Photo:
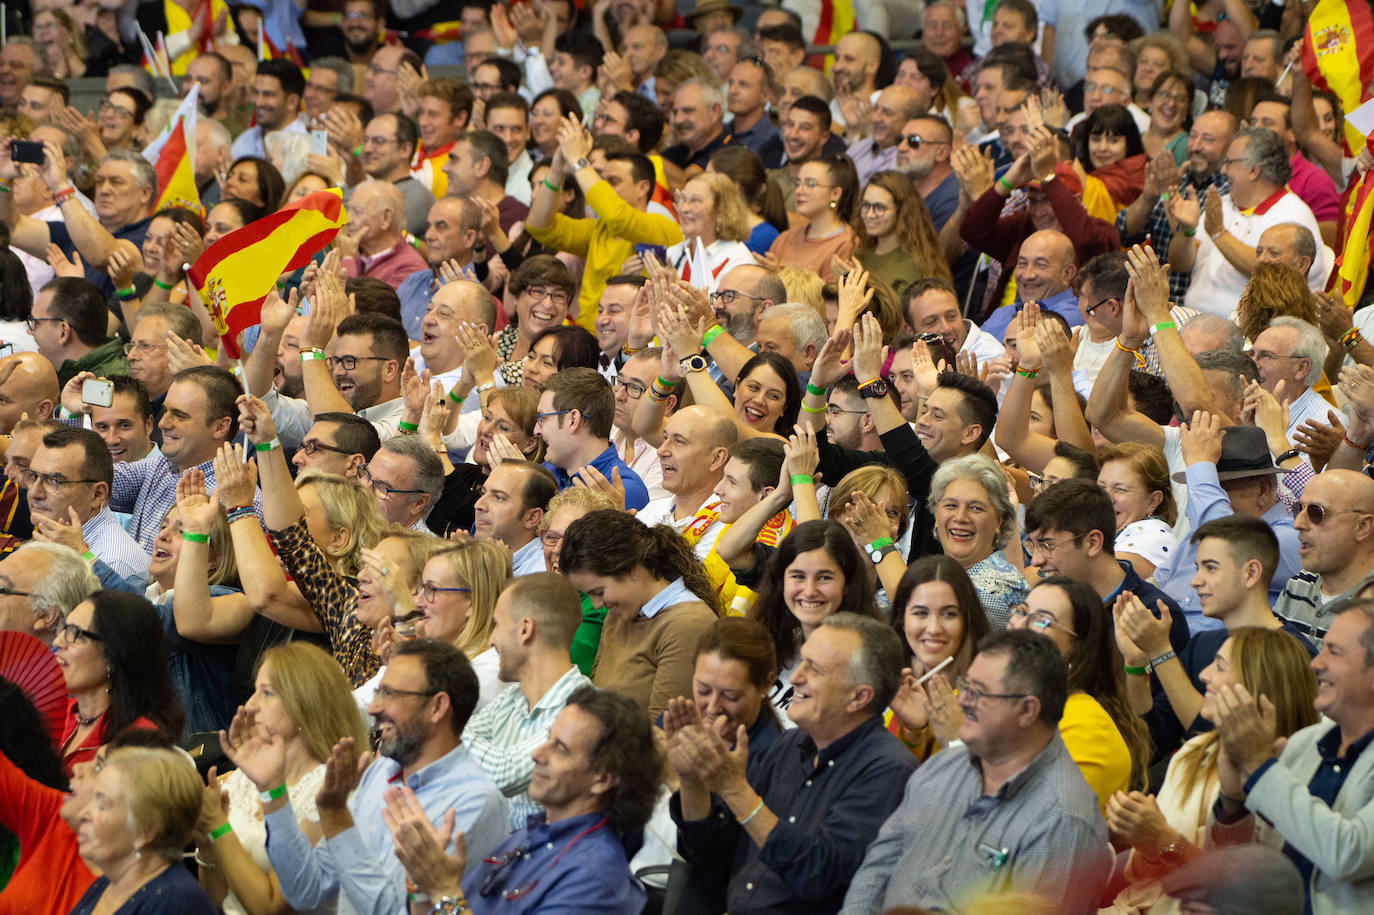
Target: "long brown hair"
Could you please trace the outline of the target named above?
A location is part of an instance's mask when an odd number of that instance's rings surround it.
[[[952,283],[952,276],[948,262],[944,255],[928,211],[912,180],[901,171],[889,170],[876,173],[865,187],[879,187],[893,197],[896,210],[896,228],[899,249],[913,258],[925,276],[937,276]],[[859,238],[857,249],[861,252],[876,245],[876,240],[867,235],[863,222],[856,211],[854,228]]]

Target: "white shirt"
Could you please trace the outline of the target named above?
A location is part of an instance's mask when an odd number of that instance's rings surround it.
[[[93,554],[125,578],[148,572],[149,555],[142,547],[124,528],[107,505],[82,525],[82,536]]]
[[[636,438],[626,446],[619,439],[615,442],[618,454],[629,467],[638,474],[648,490],[651,501],[666,498],[671,499],[671,495],[662,487],[663,472],[657,450],[642,438]],[[639,516],[642,521],[643,515],[642,511]]]
[[[679,521],[674,518],[675,497],[671,495],[650,502],[635,516],[647,525],[665,524],[682,534],[698,512],[718,504],[719,500],[713,493],[693,512]],[[714,547],[717,540],[726,525],[717,518],[706,529],[698,540],[694,548],[698,558],[704,560]]]
[[[710,274],[704,281],[692,274],[692,260],[695,254],[697,239],[693,238],[670,246],[666,252],[667,260],[679,277],[697,287],[715,291],[721,277],[735,267],[757,264],[752,251],[742,242],[719,239],[705,247],[706,267]]]
[[[505,189],[506,194],[519,200],[526,205],[530,204],[532,196],[532,189],[528,179],[533,167],[533,163],[528,151],[522,151],[521,155],[510,164]]]
[[[1288,405],[1290,420],[1286,434],[1290,442],[1294,440],[1295,432],[1308,420],[1323,424],[1329,424],[1327,411],[1336,409],[1310,386]]]
[[[1234,311],[1249,278],[1233,267],[1200,225],[1194,241],[1197,248],[1191,284],[1186,296],[1186,305],[1199,312],[1227,317]],[[1314,239],[1321,239],[1321,234],[1311,208],[1295,194],[1285,189],[1281,194],[1267,200],[1248,213],[1237,208],[1229,194],[1222,196],[1223,226],[1228,233],[1248,247],[1253,247],[1267,228],[1284,223],[1295,223],[1308,229]],[[1324,248],[1314,261],[1307,275],[1309,288],[1317,292],[1323,288],[1331,266],[1329,255]]]
[[[964,319],[968,329],[965,340],[960,351],[973,353],[977,357],[979,364],[999,358],[1004,355],[1005,348],[1002,342],[992,335],[984,331],[976,324],[969,320]]]

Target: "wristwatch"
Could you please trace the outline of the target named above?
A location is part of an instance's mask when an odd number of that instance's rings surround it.
[[[429,915],[460,915],[471,911],[464,898],[446,895],[438,898],[429,911]]]
[[[709,361],[703,356],[699,354],[694,354],[680,359],[680,366],[684,372],[698,372],[706,370],[709,365]]]
[[[573,164],[574,173],[582,169],[590,166],[589,158],[583,157],[576,160]]]
[[[880,377],[860,385],[858,392],[861,399],[880,399],[888,395],[888,387],[886,381]]]

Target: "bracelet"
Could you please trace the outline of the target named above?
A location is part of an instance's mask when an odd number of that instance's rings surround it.
[[[302,349],[300,353],[300,359],[302,363],[314,360],[326,360],[326,357],[322,350],[315,348]]]
[[[1214,233],[1208,233],[1210,238],[1215,242],[1221,234],[1225,234],[1227,231],[1223,226],[1223,228]]]
[[[817,408],[810,407],[803,403],[802,406],[803,411],[813,415],[818,415],[826,412],[828,408],[824,406]]]
[[[740,826],[746,825],[755,818],[755,817],[764,806],[764,800],[760,797],[759,801],[746,817],[736,819]]]
[[[66,202],[74,198],[77,192],[75,188],[69,185],[65,188],[54,192],[54,197],[55,205],[59,208]]]
[[[1177,656],[1173,650],[1169,650],[1164,653],[1154,658],[1150,659],[1148,667],[1152,670],[1171,659],[1175,659]]]
[[[892,546],[895,543],[891,537],[883,537],[875,540],[866,545],[865,549],[871,553],[886,547]]]
[[[181,535],[183,541],[208,544],[209,539],[209,535],[205,534],[183,531]]]
[[[496,387],[496,383],[494,379],[477,385],[473,390],[475,392],[479,395],[479,400],[481,394],[487,391],[492,390]]]
[[[1290,459],[1302,457],[1302,452],[1296,449],[1289,449],[1274,459],[1277,466]]]
[[[244,506],[239,506],[228,509],[226,512],[227,519],[230,524],[234,523],[245,518],[252,518],[256,519],[256,511],[251,504]]]
[[[0,192],[7,193],[11,193],[11,188],[9,184],[3,181],[0,181]]]
[[[174,284],[167,284],[155,277],[153,280],[154,285],[165,291],[170,291],[174,289]]]
[[[552,191],[556,193],[561,191],[560,187],[553,184],[546,178],[540,182],[547,188]]]
[[[268,452],[276,448],[280,448],[282,444],[279,437],[275,436],[267,442],[258,443],[254,445],[254,451],[261,453]]]
[[[814,485],[814,477],[809,474],[793,474],[789,477],[791,485],[795,486],[804,485]]]
[[[1143,369],[1146,364],[1145,360],[1141,353],[1140,349],[1133,348],[1123,345],[1118,337],[1114,342],[1116,348],[1133,356],[1137,367]]]
[[[276,800],[284,796],[287,792],[287,787],[285,782],[273,788],[260,793],[260,799],[265,804]]]
[[[626,356],[630,356],[643,350],[645,347],[630,347],[628,340],[622,344],[621,353]]]
[[[667,392],[671,392],[675,390],[680,382],[678,381],[670,381],[666,380],[660,375],[658,375],[653,384],[660,386]]]
[[[87,562],[94,562],[97,558],[91,550],[87,549],[82,555],[81,558]]]
[[[1039,370],[1032,370],[1024,369],[1018,366],[1015,370],[1015,374],[1021,377],[1029,379],[1033,379],[1038,378]]]
[[[226,835],[233,831],[232,826],[227,820],[226,822],[212,830],[208,834],[211,841],[216,841]]]
[[[997,179],[997,184],[1004,188],[1009,193],[1015,190],[1015,187],[1007,179],[1005,173]]]
[[[1166,320],[1150,325],[1150,331],[1151,337],[1163,330],[1177,329],[1176,323],[1171,320]]]
[[[1181,233],[1184,237],[1191,238],[1196,236],[1197,232],[1196,227],[1192,228],[1194,229],[1180,228]]]
[[[456,404],[462,404],[465,399],[458,396],[456,387],[449,390],[447,396],[449,400]],[[414,428],[418,429],[418,425]]]
[[[875,378],[865,381],[859,383],[858,387],[860,391],[870,387],[878,382],[882,381],[881,377],[875,377]]]
[[[703,348],[707,348],[720,335],[726,331],[720,324],[713,324],[704,333],[702,339],[702,344]]]
[[[400,419],[397,424],[398,432],[405,434],[411,434],[418,431],[418,424],[409,422]]]
[[[808,380],[806,387],[806,393],[821,397],[825,397],[827,394],[827,390],[823,388],[819,388],[814,385]]]
[[[353,149],[352,154],[354,158],[360,158],[362,154],[363,147],[361,143]]]
[[[1363,337],[1358,328],[1352,327],[1339,337],[1340,344],[1344,347],[1348,349],[1363,341]]]
[[[1365,452],[1369,448],[1369,443],[1361,444],[1351,441],[1347,436],[1343,434],[1343,440],[1345,444],[1361,452]]]
[[[1124,672],[1128,675],[1140,676],[1147,675],[1149,671],[1148,667],[1137,667],[1129,665],[1124,665]]]
[[[73,412],[69,410],[64,406],[59,406],[58,417],[63,420],[69,420],[76,419],[82,416],[82,414]]]
[[[122,301],[128,301],[137,297],[136,288],[132,285],[123,289],[117,289],[115,292],[116,297]]]

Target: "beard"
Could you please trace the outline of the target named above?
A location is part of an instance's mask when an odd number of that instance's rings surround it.
[[[744,312],[742,313],[731,313],[725,325],[725,331],[739,342],[746,345],[753,342],[756,330],[752,312]]]
[[[393,725],[394,732],[390,738],[381,738],[376,741],[377,751],[380,755],[393,760],[403,767],[411,765],[419,758],[426,736],[423,731],[410,731],[394,720],[385,719]],[[374,723],[374,734],[383,722],[379,720]]]

